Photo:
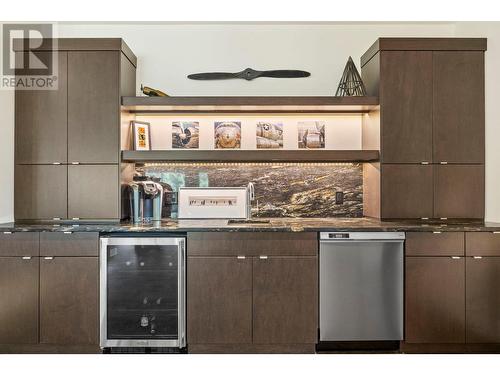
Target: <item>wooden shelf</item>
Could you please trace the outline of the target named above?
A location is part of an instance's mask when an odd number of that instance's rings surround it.
[[[139,163],[152,162],[374,162],[379,160],[379,151],[375,150],[268,150],[264,149],[258,150],[192,150],[179,149],[175,150],[130,151],[122,151],[122,160],[125,162],[135,162]]]
[[[367,113],[379,107],[378,97],[356,97],[312,96],[305,97],[297,96],[284,97],[278,96],[255,96],[247,97],[243,96],[221,97],[142,97],[122,97],[122,110],[132,113],[139,114],[198,113],[326,113]]]

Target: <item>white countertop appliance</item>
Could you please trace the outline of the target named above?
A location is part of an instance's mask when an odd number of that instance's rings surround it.
[[[179,219],[249,219],[251,216],[251,202],[254,198],[254,188],[252,182],[245,187],[185,187],[179,188],[178,199],[178,215]]]

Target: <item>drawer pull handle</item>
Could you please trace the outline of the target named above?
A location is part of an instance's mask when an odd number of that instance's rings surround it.
[[[262,255],[258,257],[260,258],[259,259],[265,260],[268,259],[268,256]]]
[[[496,234],[500,234],[500,231],[494,231],[491,233]]]
[[[51,164],[56,165],[61,165],[61,162],[54,162]]]
[[[6,231],[2,233],[8,235],[13,233],[14,232]]]
[[[440,164],[442,165],[446,165],[449,163],[446,161],[441,161]]]
[[[429,162],[427,161],[423,161],[422,160],[421,165],[429,165]]]
[[[237,256],[237,259],[243,260],[247,258],[244,256]]]
[[[53,220],[55,221],[59,221],[62,219],[58,217],[54,217]]]
[[[23,255],[22,260],[29,260],[33,258],[30,256],[24,256]]]
[[[71,162],[72,165],[78,165],[81,163],[79,162]]]
[[[71,234],[74,232],[68,231],[64,231],[63,234]]]
[[[427,220],[430,218],[426,217],[422,217],[421,220]]]
[[[462,258],[458,256],[452,256],[451,259],[458,260]]]
[[[446,217],[441,217],[440,220],[448,220],[448,218]]]
[[[55,258],[52,256],[47,256],[49,257],[44,257],[44,260],[52,260]]]
[[[439,231],[433,231],[433,234],[440,234],[443,232]]]
[[[482,259],[482,256],[473,256],[473,259]]]

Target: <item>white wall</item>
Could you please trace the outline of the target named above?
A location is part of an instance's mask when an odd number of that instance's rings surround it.
[[[466,25],[450,23],[366,23],[314,24],[157,24],[59,24],[59,37],[123,37],[138,57],[137,82],[162,89],[171,95],[333,95],[347,59],[350,54],[359,66],[359,58],[379,36],[454,36],[456,32],[463,36],[474,35],[489,37],[489,51],[487,55],[487,81],[498,82],[498,73],[493,72],[493,58],[498,64],[500,57],[494,46],[500,43],[498,24],[490,25]],[[0,221],[10,221],[13,216],[13,93],[0,91],[0,161],[2,169],[0,175]],[[312,74],[311,78],[282,80],[272,79],[260,79],[250,82],[240,80],[201,82],[186,79],[186,74],[213,70],[224,71],[238,71],[247,67],[263,69],[291,68],[309,70]],[[493,176],[493,170],[500,165],[500,148],[494,148],[493,141],[495,133],[494,118],[500,118],[492,103],[495,97],[487,93],[487,219],[500,221],[500,193],[497,188],[500,177]],[[492,91],[492,84],[488,84],[488,92]]]
[[[486,172],[486,213],[486,220],[500,222],[500,149],[499,145],[500,137],[500,68],[500,22],[459,22],[456,26],[456,36],[467,37],[484,37],[488,38],[488,42],[487,51],[485,55],[485,76],[486,120],[485,124],[486,128],[486,162],[485,166]]]

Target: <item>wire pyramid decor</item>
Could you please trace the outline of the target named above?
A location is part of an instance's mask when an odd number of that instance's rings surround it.
[[[366,89],[359,73],[353,61],[350,55],[347,62],[342,76],[337,89],[335,96],[366,96]]]

